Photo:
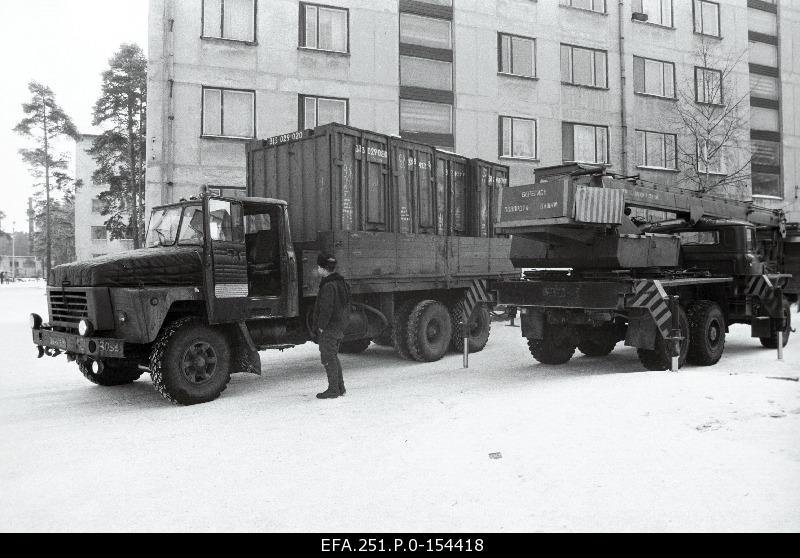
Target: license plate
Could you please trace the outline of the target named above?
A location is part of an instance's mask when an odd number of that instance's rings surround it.
[[[102,354],[109,355],[113,355],[122,353],[122,343],[117,341],[97,340],[98,351]]]
[[[59,349],[66,350],[67,348],[67,340],[65,337],[57,336],[50,334],[43,334],[43,342],[46,346],[50,347],[54,347]]]

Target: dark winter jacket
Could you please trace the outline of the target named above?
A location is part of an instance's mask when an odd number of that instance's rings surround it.
[[[349,320],[350,297],[350,289],[343,277],[336,272],[321,280],[319,291],[314,310],[314,324],[318,330],[323,330],[327,333],[339,333],[344,334]]]

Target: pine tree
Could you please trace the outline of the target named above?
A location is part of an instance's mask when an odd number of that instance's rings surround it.
[[[48,87],[36,82],[31,82],[28,87],[32,96],[30,101],[23,104],[24,117],[13,130],[21,136],[32,139],[37,146],[32,149],[21,149],[19,152],[24,162],[28,164],[34,178],[44,181],[36,185],[42,188],[43,202],[39,206],[42,224],[45,232],[44,246],[44,257],[45,273],[48,278],[52,263],[53,239],[51,234],[52,220],[53,193],[68,187],[72,179],[67,173],[69,160],[66,154],[54,154],[54,141],[63,138],[71,138],[77,141],[80,136],[72,120],[56,102],[54,92]]]
[[[102,215],[107,216],[106,226],[110,232],[110,239],[133,239],[134,248],[139,249],[143,243],[144,229],[143,219],[145,178],[147,79],[146,75],[147,61],[140,47],[134,44],[124,44],[109,62],[109,69],[103,73],[102,93],[94,108],[94,125],[107,129],[96,139],[90,152],[99,165],[92,178],[97,185],[106,185],[110,188],[98,197],[103,204]]]

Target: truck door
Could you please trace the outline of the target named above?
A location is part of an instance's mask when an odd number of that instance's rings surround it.
[[[243,212],[241,203],[230,200],[207,198],[206,220],[207,241],[207,286],[206,290],[209,307],[209,322],[214,323],[224,323],[243,319],[247,304],[248,290],[248,277],[247,258],[243,227]]]

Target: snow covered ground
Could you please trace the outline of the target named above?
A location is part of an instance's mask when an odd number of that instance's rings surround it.
[[[516,328],[495,324],[490,345],[463,370],[457,354],[435,364],[412,364],[396,359],[388,349],[372,348],[360,357],[343,357],[348,396],[329,402],[314,399],[326,384],[314,344],[276,355],[262,352],[264,377],[236,377],[218,402],[189,408],[170,406],[152,389],[148,375],[129,387],[109,389],[91,386],[65,358],[36,360],[27,324],[30,311],[47,314],[43,288],[4,286],[0,296],[0,531],[514,531],[800,531],[800,383],[767,378],[800,375],[800,335],[789,343],[783,363],[749,336],[748,328],[734,327],[722,363],[710,368],[687,367],[678,374],[642,372],[634,350],[620,346],[611,357],[594,361],[581,356],[561,368],[535,364]]]

